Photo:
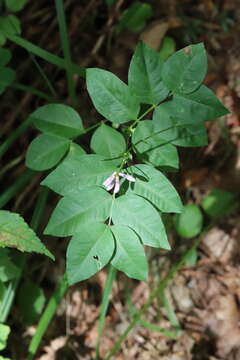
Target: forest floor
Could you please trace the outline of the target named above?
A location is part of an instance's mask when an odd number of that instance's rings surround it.
[[[230,191],[239,191],[240,175],[240,10],[238,1],[191,0],[177,1],[151,1],[155,13],[140,34],[124,30],[116,36],[113,30],[120,14],[131,2],[120,0],[109,10],[103,0],[80,1],[69,0],[65,1],[73,61],[83,67],[100,67],[112,71],[126,81],[128,65],[137,42],[141,39],[158,50],[165,35],[175,39],[177,50],[191,43],[203,41],[209,55],[209,70],[205,82],[232,113],[208,124],[209,144],[203,148],[180,150],[180,157],[182,165],[180,173],[172,177],[185,203],[200,204],[202,198],[212,190],[218,188]],[[209,231],[202,234],[196,262],[191,265],[184,264],[174,276],[164,293],[154,298],[147,311],[131,332],[113,359],[166,360],[240,360],[240,252],[240,214],[236,212],[214,223]],[[87,281],[70,287],[44,338],[36,360],[90,360],[95,358],[99,309],[107,272],[103,271]],[[179,239],[173,230],[169,233],[173,251],[169,253],[149,250],[150,274],[148,283],[131,280],[120,274],[113,288],[103,339],[101,343],[101,354],[103,358],[129,324],[135,312],[141,309],[168,270],[195,240]],[[23,37],[49,51],[61,56],[59,34],[54,5],[42,0],[29,3],[20,15],[23,26]],[[0,106],[4,119],[1,132],[6,137],[37,107],[46,103],[31,94],[9,89],[2,98]],[[36,257],[30,258],[30,263],[36,267],[36,282],[40,284],[46,295],[50,295],[60,275],[64,272],[66,241],[48,237],[47,241],[48,247],[54,249],[57,260],[54,264]],[[14,55],[12,65],[17,69],[18,81],[40,88],[45,86],[32,60],[26,52],[9,43]],[[26,346],[35,330],[35,326],[22,327],[21,318],[16,306],[9,320],[15,329],[9,340],[15,360],[26,359]],[[3,164],[20,157],[19,163],[7,173],[1,184],[1,189],[24,172],[24,156],[28,145],[37,132],[30,128],[17,142],[14,148],[4,156]],[[30,218],[42,175],[26,187],[25,191],[8,204],[8,208],[24,215],[26,219]],[[68,104],[65,73],[40,59],[39,63],[52,82],[60,100]],[[96,117],[86,92],[84,81],[76,77],[78,84],[79,111],[86,126],[92,125],[91,119]],[[177,335],[171,338],[158,329],[172,330],[174,323],[177,328]],[[55,200],[52,195],[46,216],[45,223]],[[149,323],[156,325],[149,329]]]

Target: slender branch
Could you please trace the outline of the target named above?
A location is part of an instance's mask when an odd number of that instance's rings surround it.
[[[64,7],[63,0],[55,0],[56,9],[61,39],[62,46],[63,50],[64,58],[68,63],[72,63],[72,61],[70,49],[70,43],[68,35]],[[73,73],[70,67],[65,71],[67,72],[68,88],[69,93],[72,105],[72,106],[76,107],[76,106],[78,102],[76,94],[75,83],[73,77]]]

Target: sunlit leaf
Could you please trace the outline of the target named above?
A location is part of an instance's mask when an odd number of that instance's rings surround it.
[[[92,68],[87,70],[87,88],[90,96],[97,111],[107,119],[114,123],[124,123],[136,119],[138,115],[139,109],[139,103],[135,97],[131,93],[129,87],[116,76],[110,72],[102,69]]]
[[[132,188],[132,192],[138,195],[143,197],[149,201],[160,210],[163,212],[173,212],[177,213],[182,211],[182,205],[181,200],[177,192],[174,187],[166,177],[160,171],[149,165],[138,164],[127,169],[129,173],[135,177],[136,181],[130,188]]]
[[[28,252],[35,252],[46,255],[53,259],[54,257],[47,249],[34,232],[27,224],[22,217],[21,218],[18,214],[3,210],[0,210],[0,247],[10,247],[15,248],[21,251]]]
[[[160,247],[166,249],[170,249],[166,234],[165,229],[160,216],[153,206],[146,200],[139,196],[130,194],[126,194],[117,198],[114,203],[113,207],[112,218],[114,225],[125,225],[129,227],[135,231],[139,236],[143,244],[154,247]]]
[[[69,244],[67,251],[67,273],[68,281],[70,285],[83,280],[87,279],[102,269],[110,260],[113,254],[114,248],[114,240],[111,232],[109,226],[99,223],[94,223],[89,226],[85,224],[81,228],[81,232],[75,234]]]
[[[148,265],[143,246],[142,246],[138,237],[135,232],[128,227],[119,225],[115,225],[111,227],[112,231],[116,240],[116,250],[113,258],[111,261],[112,265],[119,270],[124,272],[128,276],[140,280],[146,280],[148,273]]]
[[[109,217],[112,200],[111,195],[99,187],[93,186],[79,191],[79,192],[72,195],[69,195],[60,200],[52,215],[48,224],[45,230],[45,234],[60,236],[69,236],[81,231],[81,227],[87,223],[90,227],[92,223],[104,221]]]

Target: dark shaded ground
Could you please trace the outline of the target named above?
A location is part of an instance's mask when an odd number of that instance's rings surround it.
[[[140,35],[125,31],[118,36],[114,36],[114,27],[121,13],[131,2],[120,0],[110,10],[101,0],[79,1],[65,1],[70,34],[73,61],[84,67],[97,66],[113,71],[125,81],[131,56],[139,38],[158,49],[165,34],[174,38],[178,49],[188,44],[203,41],[209,54],[209,72],[205,81],[232,113],[208,124],[210,142],[206,148],[181,151],[182,170],[173,179],[181,192],[184,202],[199,203],[204,195],[216,187],[232,191],[239,191],[240,175],[240,120],[239,115],[240,93],[240,9],[238,1],[215,1],[211,0],[197,1],[150,1],[154,10],[154,15]],[[240,360],[239,304],[240,300],[239,254],[240,229],[239,213],[221,219],[204,238],[198,253],[198,263],[194,266],[184,266],[167,290],[166,295],[174,310],[183,330],[180,336],[173,340],[156,331],[151,331],[139,325],[135,328],[114,359],[169,360]],[[45,337],[37,360],[70,359],[90,360],[94,358],[100,298],[106,275],[104,271],[92,278],[70,289]],[[174,251],[168,256],[150,252],[151,270],[149,284],[131,281],[120,275],[114,287],[101,352],[105,354],[130,322],[129,293],[136,308],[141,308],[150,293],[176,258],[175,253],[179,254],[189,246],[189,241],[179,242],[175,234],[170,233]],[[23,24],[23,37],[50,51],[62,56],[54,3],[43,1],[30,2],[20,16]],[[34,96],[11,89],[1,98],[2,127],[1,132],[5,138],[37,107],[45,103]],[[64,272],[65,240],[47,238],[49,249],[54,249],[57,260],[54,265],[46,260],[33,257],[28,261],[37,269],[32,273],[32,279],[39,282],[47,296],[51,293],[59,276]],[[31,58],[26,51],[9,44],[14,54],[12,67],[17,69],[18,81],[45,91],[46,86]],[[19,163],[7,172],[1,182],[2,190],[23,173],[24,169],[23,159],[28,145],[37,133],[34,129],[29,129],[17,142],[14,148],[5,155],[2,165],[19,157]],[[21,322],[21,316],[15,306],[10,320],[14,330],[10,339],[11,356],[18,360],[25,359],[26,346],[35,327],[24,328]],[[7,207],[24,215],[29,221],[39,188],[38,181],[33,182],[13,201]],[[64,72],[38,58],[39,63],[55,88],[60,102],[68,103],[66,79]],[[98,118],[92,108],[86,92],[84,81],[78,78],[79,111],[86,126],[92,125]],[[169,329],[171,325],[161,301],[156,300],[144,318],[161,327]],[[52,194],[48,210],[49,214],[55,200]]]

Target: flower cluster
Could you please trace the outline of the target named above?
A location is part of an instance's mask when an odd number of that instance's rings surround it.
[[[111,176],[106,179],[103,184],[105,187],[107,191],[109,191],[113,189],[113,193],[115,194],[119,192],[120,188],[120,177],[126,179],[131,182],[135,182],[136,181],[134,177],[128,174],[125,174],[121,172],[120,173],[114,172]]]

